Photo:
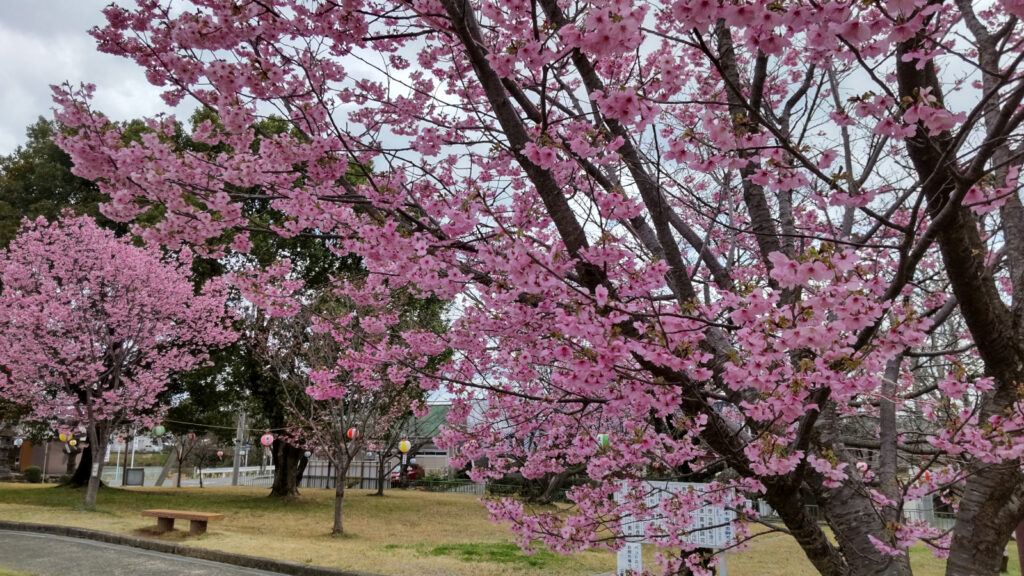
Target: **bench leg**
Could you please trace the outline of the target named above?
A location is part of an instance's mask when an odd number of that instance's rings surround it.
[[[190,520],[190,529],[189,531],[190,535],[195,536],[200,535],[205,533],[207,529],[207,521],[203,520]]]
[[[163,532],[167,532],[173,530],[174,526],[175,518],[159,517],[157,521],[157,531],[162,533]]]

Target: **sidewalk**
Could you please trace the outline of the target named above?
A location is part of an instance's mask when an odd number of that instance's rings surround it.
[[[198,559],[184,557],[125,546],[45,534],[0,530],[0,568],[24,572],[38,576],[66,576],[70,574],[86,576],[256,576],[279,576],[279,573],[250,569]]]

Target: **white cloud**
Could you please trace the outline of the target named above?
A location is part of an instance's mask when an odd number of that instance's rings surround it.
[[[8,154],[24,141],[25,128],[40,116],[51,117],[53,107],[50,88],[51,84],[90,82],[97,85],[95,106],[113,119],[122,120],[153,115],[168,109],[159,96],[160,91],[146,82],[142,69],[129,60],[98,52],[88,30],[103,23],[102,9],[110,0],[58,0],[32,1],[0,0],[3,5],[0,15],[0,75],[3,80],[3,88],[0,92],[0,154]]]

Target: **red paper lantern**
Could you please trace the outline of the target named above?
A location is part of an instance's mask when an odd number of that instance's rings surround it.
[[[224,452],[222,451],[217,451],[217,454],[218,458],[223,458]]]
[[[355,440],[359,435],[359,431],[355,428],[354,427],[347,430],[347,438],[350,440]]]
[[[263,446],[270,446],[274,440],[274,436],[268,432],[261,436],[260,441]]]

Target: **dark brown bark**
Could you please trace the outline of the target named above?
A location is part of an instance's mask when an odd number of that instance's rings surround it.
[[[964,190],[955,160],[955,143],[948,132],[932,137],[920,126],[915,136],[906,141],[907,151],[923,184],[922,188],[932,220],[941,221],[936,238],[953,291],[960,303],[960,310],[985,365],[986,374],[994,378],[995,390],[984,398],[979,416],[980,422],[1008,408],[1019,398],[1018,383],[1024,379],[1021,340],[1009,310],[1003,302],[985,260],[987,251],[971,212],[960,204]],[[1013,495],[1023,480],[1018,462],[991,465],[975,462],[970,465],[972,473],[966,480],[954,530],[946,572],[948,576],[997,574],[1003,551],[1011,531],[1020,522],[1021,502]],[[913,99],[926,88],[943,103],[934,65],[930,62],[919,71],[914,64],[903,61],[902,56],[910,51],[927,47],[926,40],[921,35],[900,45],[896,61],[900,97]],[[990,145],[993,138],[1000,139],[998,122],[989,126],[986,144],[980,145],[972,164],[984,164],[997,147]]]
[[[863,484],[859,485],[859,476],[855,479],[847,481],[837,488],[821,491],[820,503],[839,544],[842,554],[849,566],[849,573],[859,576],[910,576],[912,573],[908,556],[888,556],[879,552],[869,537],[873,537],[887,544],[893,545],[891,534],[886,531],[882,519],[888,517],[896,518],[895,510],[883,510],[881,514],[875,510],[870,500],[864,493]]]
[[[270,494],[271,497],[292,498],[299,496],[298,488],[300,469],[305,467],[304,461],[305,459],[303,450],[279,438],[275,438],[272,448],[272,460],[275,466],[274,479]]]
[[[1020,522],[1015,529],[1015,538],[1017,545],[1019,567],[1024,567],[1024,521]]]
[[[80,451],[76,449],[72,452],[68,453],[68,464],[67,468],[72,474],[67,483],[68,486],[77,488],[86,486],[90,475],[92,460],[92,454],[90,450],[81,450],[82,456],[78,463],[77,468],[75,468],[75,457]]]
[[[572,471],[570,470],[566,470],[559,473],[551,475],[547,480],[544,490],[539,497],[538,501],[543,504],[548,504],[552,503],[557,492],[568,478]]]
[[[768,488],[765,498],[783,521],[810,561],[822,576],[847,576],[853,573],[842,554],[830,541],[807,510],[805,503],[794,486],[776,485]]]
[[[377,486],[375,495],[380,496],[384,496],[384,481],[385,483],[389,471],[387,466],[388,460],[385,458],[383,453],[381,453],[378,458],[377,467]]]

